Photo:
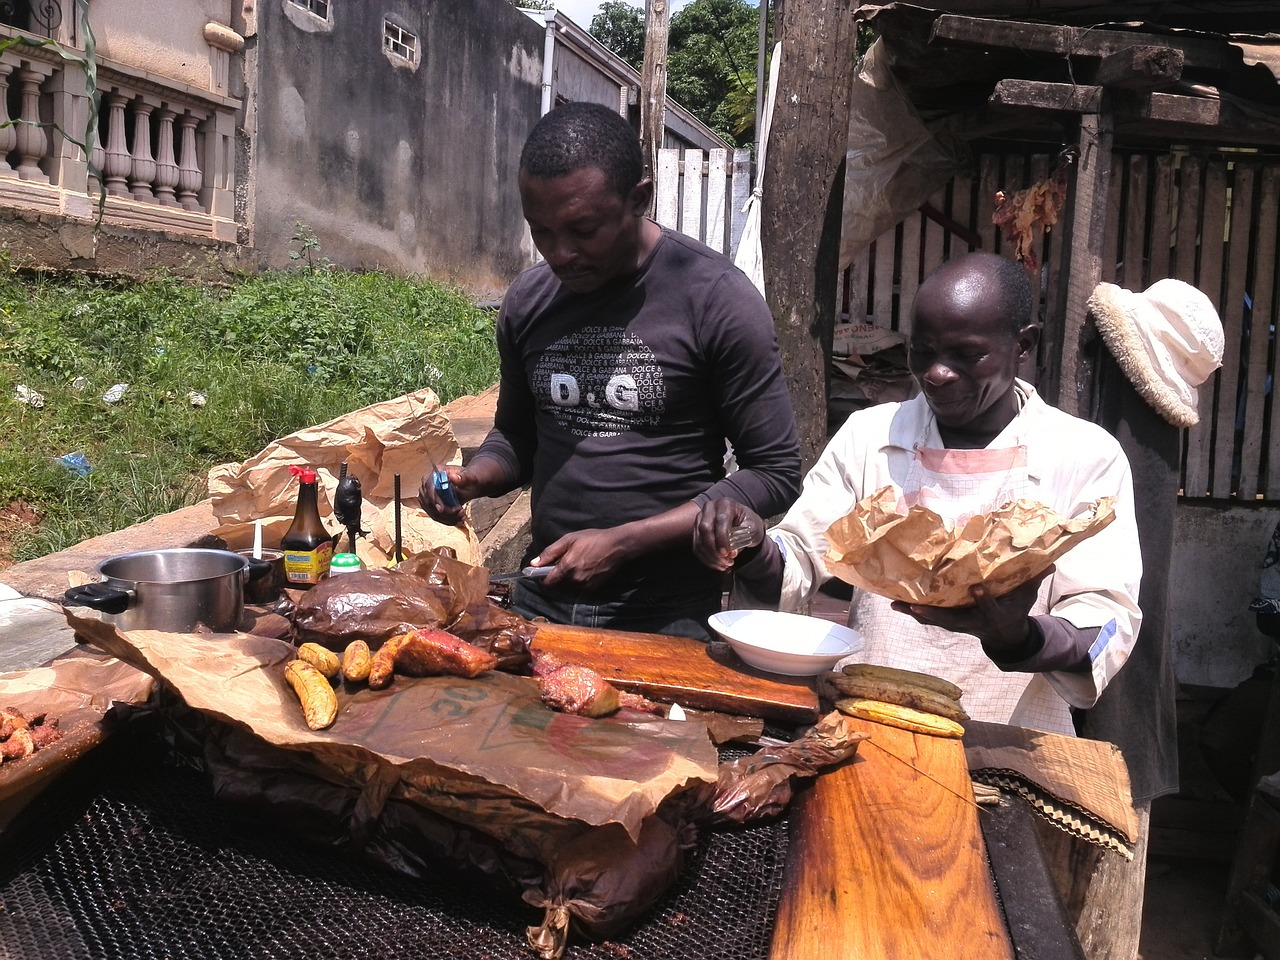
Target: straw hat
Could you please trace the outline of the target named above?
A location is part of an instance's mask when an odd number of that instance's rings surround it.
[[[1196,388],[1221,366],[1225,336],[1217,311],[1207,296],[1191,285],[1176,279],[1161,279],[1139,294],[1109,283],[1099,283],[1086,305],[1114,357],[1143,398],[1166,420],[1177,427],[1190,427],[1199,422]]]

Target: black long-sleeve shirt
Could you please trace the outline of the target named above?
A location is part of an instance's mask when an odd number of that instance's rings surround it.
[[[736,499],[766,518],[787,508],[799,491],[800,457],[793,409],[783,376],[772,317],[755,287],[726,257],[681,234],[665,230],[652,255],[635,275],[616,279],[593,293],[578,295],[564,288],[544,263],[525,271],[507,291],[497,329],[502,376],[494,428],[477,453],[503,462],[515,483],[531,482],[533,523],[531,556],[572,530],[612,527],[660,514],[685,502],[724,497]],[[691,545],[644,556],[626,565],[608,588],[609,596],[685,598],[719,590],[719,577],[692,557]],[[739,470],[725,476],[725,439],[731,441]]]

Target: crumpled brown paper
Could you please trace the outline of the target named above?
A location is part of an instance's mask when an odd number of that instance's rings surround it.
[[[403,556],[408,557],[434,547],[448,546],[466,563],[480,564],[479,541],[469,523],[456,527],[435,523],[417,503],[419,481],[436,466],[461,462],[461,451],[437,396],[429,388],[375,404],[276,440],[246,462],[217,465],[209,473],[208,488],[219,527],[213,531],[234,550],[252,546],[255,519],[264,521],[264,547],[276,548],[295,516],[299,482],[289,473],[289,465],[309,465],[317,470],[319,510],[327,529],[336,534],[344,530],[333,515],[332,505],[342,462],[348,463],[348,473],[360,481],[363,500],[361,526],[370,536],[358,538],[355,551],[367,567],[388,567],[394,551],[394,475],[401,474],[401,523]],[[348,542],[344,531],[340,546],[345,550]]]
[[[858,503],[850,514],[833,524],[826,533],[830,545],[825,558],[829,572],[854,586],[894,600],[941,607],[959,607],[973,604],[970,587],[981,584],[997,597],[1036,577],[1074,546],[1105,528],[1114,518],[1114,497],[1099,498],[1088,515],[1064,520],[1045,505],[1027,498],[1012,502],[991,513],[976,516],[957,528],[929,509],[916,504],[904,515],[898,512],[899,490],[890,484]]]

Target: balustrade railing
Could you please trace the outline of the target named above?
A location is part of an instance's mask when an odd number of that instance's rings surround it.
[[[144,229],[159,229],[234,241],[236,234],[233,211],[234,170],[232,142],[237,101],[119,65],[100,61],[97,65],[97,123],[88,123],[92,103],[81,64],[61,58],[54,49],[18,44],[0,52],[0,205],[83,219],[102,217],[104,222]]]

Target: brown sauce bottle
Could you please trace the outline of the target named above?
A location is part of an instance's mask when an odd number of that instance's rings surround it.
[[[294,520],[279,544],[283,553],[287,587],[308,589],[318,583],[328,574],[333,550],[333,540],[320,518],[318,507],[316,471],[309,467],[290,466],[290,472],[300,480],[300,487]]]

